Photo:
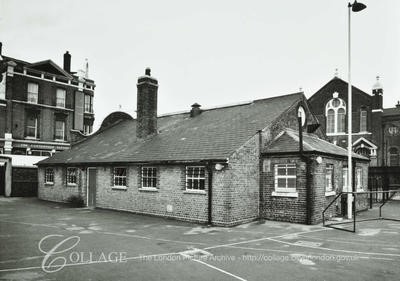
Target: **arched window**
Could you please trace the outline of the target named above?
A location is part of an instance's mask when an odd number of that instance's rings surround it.
[[[329,109],[327,113],[327,133],[334,133],[335,131],[335,111],[333,109]]]
[[[338,118],[337,125],[337,132],[345,132],[345,118],[346,114],[345,113],[345,109],[343,108],[339,108],[337,112],[337,120]]]
[[[388,152],[389,167],[390,166],[399,166],[399,150],[395,147],[391,147]]]
[[[360,132],[366,132],[367,130],[367,110],[363,108],[362,108],[360,112]]]
[[[338,93],[333,93],[334,98],[329,101],[326,105],[325,113],[326,117],[326,131],[328,134],[339,133],[344,133],[345,131],[346,109],[346,105],[344,101],[342,99],[338,98]]]

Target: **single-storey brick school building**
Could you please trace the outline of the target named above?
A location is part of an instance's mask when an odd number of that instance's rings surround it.
[[[71,195],[81,195],[88,206],[119,210],[224,226],[234,225],[258,219],[265,219],[310,224],[320,223],[322,211],[342,188],[346,188],[347,162],[346,150],[324,140],[316,118],[311,114],[304,93],[290,94],[222,107],[204,109],[198,104],[193,104],[192,109],[185,112],[157,116],[158,81],[150,75],[150,69],[146,69],[145,75],[137,79],[137,119],[121,112],[114,112],[105,119],[98,131],[72,147],[38,163],[39,169],[39,184],[38,195],[40,199],[60,202],[67,201]],[[368,177],[368,158],[354,153],[355,189],[366,189]],[[333,205],[331,212],[337,212],[340,207]]]

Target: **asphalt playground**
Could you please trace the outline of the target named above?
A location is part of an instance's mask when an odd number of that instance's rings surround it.
[[[258,221],[230,228],[220,227],[209,227],[202,225],[117,211],[81,208],[71,208],[63,204],[46,202],[33,198],[0,198],[0,280],[271,280],[400,280],[400,222],[385,220],[359,222],[356,234],[320,226],[313,226],[267,221]],[[400,201],[385,205],[385,215],[400,218]],[[377,212],[376,208],[371,211],[360,213],[358,219],[373,217]]]

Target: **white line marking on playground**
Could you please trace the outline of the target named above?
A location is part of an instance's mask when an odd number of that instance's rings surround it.
[[[257,239],[247,240],[233,243],[223,244],[212,246],[204,248],[204,250],[214,249],[216,248],[227,247],[241,244],[245,244],[254,242],[261,241],[273,238],[278,238],[291,235],[298,235],[303,234],[316,232],[323,231],[328,231],[331,229],[325,228],[321,228],[323,229],[319,229],[308,231],[299,232],[295,233],[291,233],[277,236],[267,237],[265,237]]]
[[[293,254],[305,254],[301,252],[297,252],[286,250],[281,250],[266,248],[255,248],[251,247],[233,246],[227,246],[227,248],[240,249],[246,250],[263,251],[267,251],[287,253]],[[393,259],[388,258],[372,257],[364,256],[360,256],[350,255],[350,257],[357,257],[361,259],[371,259],[384,260],[388,260],[393,261]],[[317,255],[321,253],[316,252],[308,251],[306,252],[309,254],[313,254]],[[340,257],[342,255],[331,255]]]
[[[243,281],[247,281],[247,280],[240,277],[224,270],[220,268],[214,266],[200,260],[195,259],[191,259],[191,261],[200,263],[209,267],[216,270],[221,272],[225,274],[235,278],[236,279]]]
[[[387,246],[393,246],[393,244],[389,244],[379,243],[375,241],[365,240],[356,240],[348,239],[344,240],[338,239],[327,239],[312,237],[304,235],[297,235],[308,239],[325,241],[330,242],[335,242],[349,244],[356,244],[367,245],[365,244],[369,242],[374,244],[372,245]]]
[[[114,235],[119,236],[136,238],[150,240],[154,240],[167,242],[171,242],[175,243],[188,245],[188,244],[207,245],[206,243],[196,242],[186,241],[168,240],[170,239],[155,238],[144,236],[121,233],[118,233],[101,231],[97,231],[95,232],[101,234]]]
[[[133,260],[150,258],[160,256],[164,256],[179,255],[181,254],[176,252],[172,252],[170,253],[157,254],[149,255],[143,255],[125,258],[124,260]],[[65,264],[64,267],[70,267],[83,265],[87,265],[105,263],[114,263],[114,261],[106,260],[97,260],[99,261],[94,261],[78,263]],[[32,266],[34,267],[14,268],[4,269],[0,269],[0,272],[11,272],[28,270],[37,269],[42,269],[42,267],[40,266]],[[47,266],[50,268],[58,268],[59,266],[60,265],[56,265],[52,266]]]
[[[346,250],[334,249],[323,247],[316,247],[308,245],[302,245],[279,240],[271,238],[267,238],[268,240],[284,244],[293,246],[310,248],[323,250],[339,252],[348,253],[358,254],[371,255],[387,256],[391,256],[400,257],[400,254],[379,253],[369,252],[365,252]]]

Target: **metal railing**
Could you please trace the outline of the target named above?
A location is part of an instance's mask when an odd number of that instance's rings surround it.
[[[400,219],[386,218],[382,216],[382,207],[395,196],[396,193],[400,193],[400,190],[388,190],[386,191],[372,191],[350,192],[340,192],[327,206],[322,213],[322,218],[323,226],[345,231],[356,232],[356,223],[358,222],[374,220],[385,220],[400,221]],[[352,211],[352,218],[346,221],[342,222],[338,222],[327,224],[326,219],[326,213],[333,204],[340,198],[344,195],[348,195],[349,194],[353,194]],[[359,195],[367,194],[369,195],[368,200],[369,200],[370,208],[371,209],[373,204],[372,195],[377,195],[378,193],[383,195],[387,194],[387,196],[381,196],[383,198],[379,207],[379,217],[359,220],[357,220],[357,212],[356,208],[357,206],[356,202]],[[345,224],[352,224],[352,229],[336,227],[334,226],[341,225]]]

